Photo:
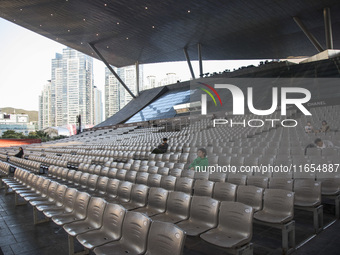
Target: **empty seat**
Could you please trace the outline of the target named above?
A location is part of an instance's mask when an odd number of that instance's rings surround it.
[[[125,179],[125,175],[126,177],[127,170],[123,169],[119,169],[116,174],[115,178],[119,180],[124,181]]]
[[[237,189],[236,201],[251,206],[254,210],[254,212],[261,210],[262,208],[263,189],[258,187],[253,186],[249,186],[239,185]]]
[[[134,184],[131,191],[131,198],[129,202],[121,202],[121,205],[128,210],[131,210],[136,209],[142,207],[144,207],[146,204],[148,196],[149,188],[148,186],[141,184]]]
[[[246,185],[247,177],[247,175],[239,174],[235,174],[231,173],[229,174],[228,174],[227,178],[227,182],[232,183],[238,185]]]
[[[85,219],[86,217],[87,209],[90,198],[91,198],[89,194],[84,192],[79,192],[76,198],[73,209],[71,212],[56,215],[52,217],[53,222],[57,224],[58,225],[63,225],[72,222]]]
[[[194,195],[197,196],[206,196],[211,197],[213,192],[214,184],[214,182],[206,180],[196,180],[194,184]]]
[[[293,179],[289,178],[271,178],[269,182],[269,188],[272,189],[282,189],[284,190],[293,191]]]
[[[229,202],[225,201],[221,203],[220,208],[218,225],[216,228],[212,229],[207,232],[200,235],[203,240],[217,246],[233,250],[248,250],[252,252],[252,248],[250,244],[252,237],[253,211],[252,207],[243,204],[238,202]]]
[[[264,189],[268,188],[268,177],[258,176],[248,176],[247,179],[247,185],[250,185],[263,188]]]
[[[177,177],[181,177],[182,170],[177,168],[174,168],[170,170],[169,175]]]
[[[185,193],[181,192],[175,192],[177,191],[173,192],[170,192],[167,201],[166,210],[164,213],[153,216],[152,217],[153,220],[165,221],[166,222],[176,223],[187,219],[189,215],[189,211],[191,200],[191,196]]]
[[[293,219],[294,217],[294,193],[289,191],[278,189],[266,189],[264,193],[263,204],[263,209],[253,214],[256,223],[267,225],[278,228],[282,230],[282,245],[283,253],[287,254],[290,250],[295,249],[295,223]]]
[[[103,214],[106,204],[106,202],[101,198],[96,197],[92,197],[89,203],[87,210],[87,215],[85,219],[74,222],[72,222],[63,226],[64,229],[69,236],[69,254],[74,254],[74,237],[77,235],[98,229],[102,226],[103,218]]]
[[[169,192],[163,188],[159,188],[153,187],[154,188],[150,188],[149,192],[148,201],[146,207],[137,209],[134,211],[143,213],[150,217],[151,216],[153,216],[157,214],[164,213],[166,209],[166,205],[168,197]]]
[[[76,189],[72,188],[68,188],[65,193],[63,201],[63,205],[60,207],[45,208],[43,211],[45,217],[50,218],[56,215],[60,215],[65,213],[69,213],[73,211],[78,192]]]
[[[165,189],[167,190],[174,191],[175,189],[176,180],[177,180],[175,176],[168,175],[170,176],[162,176],[160,186]]]
[[[192,236],[197,236],[202,233],[217,226],[218,215],[219,207],[219,203],[217,200],[207,197],[193,196],[190,209],[190,214],[189,219],[181,222],[177,224],[179,227],[185,231],[187,235]]]
[[[155,255],[159,254],[166,255],[181,255],[183,250],[186,236],[184,231],[175,225],[170,223],[157,221],[153,221],[150,228],[148,238],[146,255]]]
[[[130,182],[134,183],[136,182],[137,172],[138,171],[129,170],[131,171],[127,171],[125,178],[125,180]]]
[[[225,182],[225,180],[227,175],[226,173],[214,172],[209,175],[209,180],[215,182]]]
[[[193,179],[185,177],[180,177],[182,178],[178,178],[176,182],[175,189],[177,191],[186,192],[184,193],[192,194],[193,188]]]
[[[122,238],[118,241],[111,242],[102,246],[98,247],[94,249],[95,254],[100,255],[108,254],[112,255],[115,254],[119,255],[124,254],[144,254],[146,250],[147,240],[149,230],[151,221],[147,216],[137,212],[127,211],[123,222],[122,231]]]
[[[138,172],[136,178],[136,183],[141,184],[147,185],[148,181],[149,173],[145,172]]]
[[[217,182],[219,183],[215,183],[214,188],[213,194],[213,198],[218,200],[221,201],[235,201],[236,195],[237,185],[231,183],[225,182]]]
[[[122,226],[126,211],[121,205],[116,204],[108,203],[105,208],[103,215],[103,223],[101,229],[91,231],[77,236],[77,240],[86,248],[91,250],[98,246],[114,241],[119,240],[121,236]]]
[[[119,184],[116,197],[112,197],[106,196],[105,199],[107,202],[120,203],[129,202],[131,197],[131,192],[133,184],[129,182],[125,181],[123,181],[119,183]]]
[[[150,174],[148,178],[147,186],[148,185],[150,187],[160,187],[160,183],[161,181],[162,175],[158,174]]]
[[[294,201],[295,208],[314,212],[313,213],[314,229],[316,233],[322,230],[323,226],[323,207],[321,204],[321,182],[314,181],[313,179],[297,179],[294,181],[295,203]]]
[[[181,177],[183,177],[192,178],[193,180],[195,173],[195,171],[193,170],[183,170],[181,173]]]

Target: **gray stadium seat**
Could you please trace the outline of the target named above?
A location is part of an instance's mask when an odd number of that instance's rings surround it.
[[[187,235],[192,236],[197,236],[200,234],[217,226],[219,206],[219,201],[208,197],[193,196],[190,209],[190,215],[188,219],[177,224],[180,228],[184,230]]]
[[[252,238],[253,211],[252,207],[243,204],[238,202],[229,202],[225,201],[221,203],[219,215],[219,222],[217,227],[207,232],[200,235],[201,238],[207,242],[217,246],[225,248],[229,251],[236,251],[236,254],[252,254],[252,245],[250,242]]]
[[[145,214],[150,217],[165,212],[169,192],[163,188],[159,188],[153,187],[154,188],[150,188],[149,192],[148,201],[146,207],[140,208],[135,210],[136,212],[140,212]]]
[[[122,230],[122,238],[118,241],[111,242],[102,246],[98,247],[94,249],[95,254],[100,255],[111,254],[109,255],[133,254],[141,254],[145,253],[147,244],[147,239],[151,222],[150,218],[140,213],[128,211],[125,216],[123,223]]]
[[[150,228],[148,237],[147,248],[145,255],[155,255],[159,254],[166,255],[181,255],[183,251],[186,236],[184,231],[175,225],[170,223],[157,221],[153,221]]]
[[[166,210],[164,213],[153,216],[152,217],[153,220],[165,221],[166,222],[177,223],[179,222],[187,219],[189,215],[189,211],[191,200],[191,196],[185,193],[181,192],[175,192],[170,192],[167,201]]]

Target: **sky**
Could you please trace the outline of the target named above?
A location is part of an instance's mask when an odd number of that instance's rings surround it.
[[[1,34],[0,41],[0,108],[5,107],[10,107],[19,108],[27,110],[39,110],[38,99],[44,86],[51,77],[51,61],[55,56],[56,53],[61,53],[66,46],[19,26],[4,19],[0,18],[0,30]],[[169,62],[165,63],[148,64],[143,66],[144,74],[144,82],[146,82],[146,77],[153,74],[159,82],[168,73],[175,73],[181,81],[189,80],[191,76],[186,62]],[[261,60],[244,60],[240,61],[203,61],[204,73],[211,72],[218,72],[252,64],[257,65]],[[94,58],[94,83],[104,94],[105,76],[105,64]],[[198,76],[198,62],[193,60],[192,64],[196,76]]]

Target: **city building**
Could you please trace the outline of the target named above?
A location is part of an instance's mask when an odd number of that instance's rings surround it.
[[[12,130],[18,133],[24,133],[22,134],[27,135],[31,132],[37,131],[36,130],[36,125],[32,122],[29,121],[29,117],[28,114],[22,114],[8,113],[2,112],[0,109],[0,135],[1,137],[3,133],[8,130]]]
[[[94,125],[94,97],[93,74],[93,59],[90,57],[71,48],[64,48],[62,54],[57,53],[54,59],[52,59],[52,65],[51,80],[48,84],[44,86],[41,96],[39,98],[39,128],[44,129],[48,127],[58,127],[70,125],[76,125],[78,115],[82,115],[82,125]]]
[[[159,82],[158,87],[172,84],[176,83],[181,79],[175,74],[177,73],[167,73],[165,78],[164,78]]]
[[[40,96],[39,97],[39,115],[38,126],[39,130],[41,130],[51,126],[51,100],[51,81],[49,80],[47,84],[45,84],[42,91]]]
[[[132,97],[124,88],[110,71],[108,68],[105,68],[105,119],[110,117],[124,107],[128,103],[131,101]],[[137,87],[136,66],[129,66],[125,67],[117,68],[112,67],[126,85],[134,95],[137,95]],[[139,67],[139,91],[143,86],[143,67],[141,64]]]
[[[102,122],[103,120],[103,111],[102,98],[102,94],[101,90],[99,90],[95,85],[94,88],[94,125],[96,125]]]

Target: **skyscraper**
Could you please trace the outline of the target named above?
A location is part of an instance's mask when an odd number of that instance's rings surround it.
[[[94,125],[96,125],[102,122],[103,120],[103,114],[102,97],[102,93],[95,85],[94,88]]]
[[[118,81],[108,68],[105,68],[105,119],[110,117],[124,107],[128,103],[131,101],[132,97],[124,88]],[[136,66],[126,66],[128,67],[113,68],[133,94],[137,96],[137,91]],[[139,67],[139,89],[143,88],[143,67],[141,64]]]
[[[51,81],[48,81],[48,83],[44,85],[41,95],[39,97],[39,114],[38,127],[40,130],[52,126],[51,119]]]
[[[93,59],[86,55],[70,48],[63,49],[63,54],[57,53],[55,58],[52,61],[52,65],[51,82],[48,88],[45,86],[40,99],[40,115],[42,116],[40,122],[42,128],[54,126],[65,126],[71,124],[76,124],[78,114],[82,115],[82,125],[94,125],[94,119],[93,68]],[[45,118],[47,112],[46,108],[49,108],[49,118]],[[49,100],[43,98],[49,96]]]

